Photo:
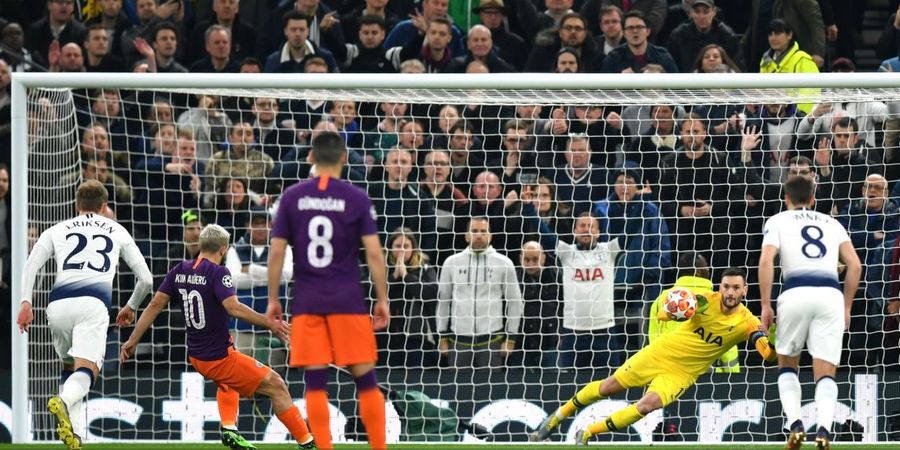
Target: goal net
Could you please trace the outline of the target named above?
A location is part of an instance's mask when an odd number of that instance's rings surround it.
[[[108,188],[109,214],[132,231],[158,283],[176,262],[195,257],[200,226],[214,222],[230,230],[233,242],[228,259],[241,303],[265,312],[268,231],[282,191],[317,172],[308,159],[311,139],[325,131],[339,132],[349,147],[343,177],[371,195],[387,257],[392,321],[378,334],[378,377],[388,396],[388,441],[524,441],[543,419],[587,382],[608,377],[624,360],[666,332],[653,317],[657,298],[674,285],[716,290],[723,271],[733,266],[747,271],[746,305],[757,315],[760,310],[757,270],[764,220],[783,209],[781,183],[792,173],[816,179],[816,209],[837,218],[848,230],[864,266],[837,377],[839,397],[833,428],[839,440],[885,441],[900,438],[900,371],[896,299],[900,250],[900,156],[898,149],[900,91],[892,74],[833,77],[625,77],[562,75],[550,77],[268,77],[179,75],[175,77],[17,76],[14,116],[17,138],[12,174],[15,210],[16,273],[39,233],[74,213],[74,190],[84,180],[97,179]],[[187,363],[184,327],[193,317],[173,301],[139,346],[134,360],[120,365],[117,351],[132,329],[110,326],[103,372],[91,390],[79,433],[87,442],[140,440],[211,441],[219,440],[215,388]],[[743,344],[731,349],[675,403],[602,440],[625,441],[771,442],[784,440],[784,421],[777,393],[777,368]],[[17,441],[55,441],[46,399],[58,393],[60,370],[44,315],[57,267],[51,262],[39,275],[34,300],[36,320],[26,340],[13,330],[13,438]],[[281,372],[304,416],[303,371],[286,366],[289,349],[266,331],[235,321],[230,324],[236,348]],[[335,371],[330,374],[331,432],[335,442],[365,441],[351,377]],[[251,441],[283,442],[291,438],[265,398],[241,399],[238,428]],[[579,429],[640,398],[640,388],[582,409],[552,440],[571,443]],[[809,355],[801,357],[804,425],[816,429]],[[135,281],[122,263],[114,287],[112,318],[128,298]],[[304,296],[304,287],[285,282],[279,292],[288,312],[293,296]],[[583,250],[614,239],[623,245],[622,252]],[[293,257],[321,259],[324,252],[316,248],[293,251]],[[557,249],[571,243],[577,250],[575,259],[557,256]],[[719,338],[699,328],[698,338],[712,343]],[[318,246],[329,246],[328,237],[316,234]],[[473,435],[471,423],[488,431]]]

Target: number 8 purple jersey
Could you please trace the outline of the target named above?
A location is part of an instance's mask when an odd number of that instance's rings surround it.
[[[367,194],[362,190],[344,181],[327,177],[318,177],[294,185],[285,191],[280,200],[271,235],[286,240],[292,246],[294,259],[294,280],[292,314],[328,314],[332,313],[367,314],[368,310],[360,281],[359,252],[362,236],[377,234],[377,228],[374,208]]]

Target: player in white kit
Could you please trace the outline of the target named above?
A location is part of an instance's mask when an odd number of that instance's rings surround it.
[[[117,316],[117,324],[121,326],[132,324],[135,312],[152,288],[152,276],[144,258],[128,231],[115,221],[99,214],[107,208],[107,190],[100,182],[93,180],[80,184],[76,194],[77,217],[60,222],[42,233],[23,267],[21,301],[17,323],[21,332],[27,332],[33,318],[31,303],[36,275],[51,256],[55,258],[57,269],[55,283],[50,293],[46,314],[54,347],[63,364],[60,394],[48,400],[48,408],[57,419],[57,432],[61,441],[71,450],[81,449],[81,439],[76,433],[84,399],[97,376],[104,361],[113,283],[120,254],[136,276],[137,282],[130,299]]]
[[[775,317],[771,304],[775,256],[780,254],[783,283],[782,291],[778,298],[776,344],[780,371],[778,381],[780,400],[789,425],[790,433],[785,449],[798,449],[806,438],[806,429],[801,420],[801,388],[798,376],[799,357],[805,345],[813,359],[817,431],[815,440],[817,449],[830,449],[830,433],[838,392],[834,377],[840,359],[843,332],[849,326],[851,305],[860,280],[861,265],[847,232],[834,218],[811,209],[814,203],[815,183],[804,176],[793,176],[784,183],[785,200],[788,210],[771,217],[765,224],[759,268],[759,278],[762,306],[760,331],[767,331]],[[839,259],[847,267],[841,296],[838,268]]]

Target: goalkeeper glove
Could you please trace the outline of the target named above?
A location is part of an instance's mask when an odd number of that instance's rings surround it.
[[[703,295],[696,295],[697,305],[696,313],[699,314],[704,312],[708,309],[709,305],[709,300]]]
[[[777,329],[777,325],[773,322],[770,326],[768,330],[768,337],[769,341],[773,347],[775,346],[775,342],[776,342],[775,338]]]

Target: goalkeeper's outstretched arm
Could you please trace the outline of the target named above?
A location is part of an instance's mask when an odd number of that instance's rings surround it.
[[[751,334],[749,340],[750,344],[755,346],[756,349],[763,358],[767,361],[772,362],[776,360],[778,355],[777,354],[774,347],[769,340],[767,334],[761,331],[756,331]]]

